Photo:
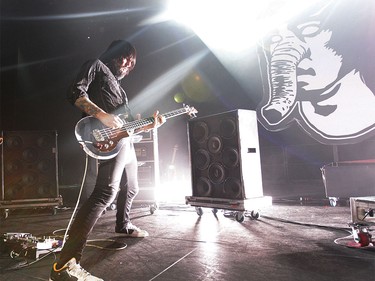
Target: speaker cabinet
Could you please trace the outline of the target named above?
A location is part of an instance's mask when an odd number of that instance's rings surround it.
[[[258,133],[256,111],[244,110],[239,109],[209,116],[197,118],[190,120],[188,126],[190,155],[192,175],[192,195],[195,197],[203,197],[240,200],[263,196]]]
[[[143,140],[141,142],[137,143],[134,144],[137,158],[138,161],[154,161],[154,143],[153,141]]]
[[[156,190],[159,185],[160,180],[159,175],[159,165],[158,142],[158,135],[157,129],[147,132],[142,133],[142,139],[139,143],[134,143],[135,150],[138,162],[138,170],[139,192],[134,200],[134,204],[140,203],[141,204],[146,203],[155,204],[157,200],[156,195]]]
[[[147,187],[155,187],[155,164],[152,160],[147,162],[137,162],[139,163],[138,170],[138,176],[139,186],[140,188]]]
[[[57,161],[57,135],[55,131],[3,131],[2,159],[2,189],[1,200],[9,201],[16,200],[23,200],[49,198],[58,198]]]

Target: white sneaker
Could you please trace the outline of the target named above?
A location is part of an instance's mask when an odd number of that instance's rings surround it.
[[[57,263],[54,264],[52,269],[50,275],[49,281],[100,281],[104,281],[104,280],[94,276],[85,270],[77,263],[75,258],[73,258],[67,262],[61,269],[57,269],[56,267]]]
[[[116,227],[115,230],[116,233],[124,234],[127,237],[134,237],[141,238],[149,236],[148,232],[137,227],[131,223],[128,223],[124,228],[120,229]]]

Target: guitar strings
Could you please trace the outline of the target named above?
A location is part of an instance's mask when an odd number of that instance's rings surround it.
[[[98,131],[101,135],[105,135],[107,138],[111,138],[110,137],[126,131],[141,127],[147,125],[152,124],[154,121],[154,117],[149,117],[141,120],[137,120],[129,123],[125,123],[122,127],[113,129],[108,127],[103,129],[98,130]],[[163,116],[167,119],[171,117],[179,115],[187,112],[187,108],[183,107],[185,108],[178,109],[168,113],[162,114],[162,116]]]
[[[140,120],[134,123],[127,123],[122,126],[123,127],[113,129],[111,128],[106,128],[99,130],[98,131],[102,134],[107,136],[108,137],[115,135],[116,135],[119,133],[127,131],[140,127],[151,124],[153,123],[154,119],[153,117],[149,117],[149,118],[142,120]],[[148,121],[146,120],[151,119]]]

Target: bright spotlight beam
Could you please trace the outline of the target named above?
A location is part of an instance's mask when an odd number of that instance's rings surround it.
[[[237,52],[244,50],[253,45],[267,32],[285,23],[289,19],[313,4],[321,0],[264,0],[260,1],[238,0],[170,0],[168,3],[168,9],[163,18],[170,18],[189,27],[205,42],[207,46],[213,49],[218,50]]]
[[[109,11],[95,12],[87,13],[65,14],[59,15],[37,16],[31,16],[15,17],[5,16],[4,15],[3,20],[24,21],[40,21],[59,20],[74,19],[89,18],[105,16],[110,16],[114,15],[131,13],[138,12],[146,9],[142,8],[136,8],[134,9],[125,9],[113,11]]]
[[[152,52],[147,55],[148,56],[154,55],[155,54],[172,47],[180,44],[186,41],[191,39],[191,38],[195,37],[195,35],[191,35],[187,37],[186,37],[174,42],[171,44],[165,46]]]
[[[153,107],[159,103],[162,97],[175,87],[208,53],[208,50],[204,50],[197,53],[186,59],[179,64],[168,71],[156,79],[151,83],[136,96],[131,102],[134,109],[132,110],[135,112],[143,112],[147,109]]]
[[[239,0],[169,0],[168,5],[168,9],[165,14],[161,18],[173,20],[189,27],[205,44],[210,50],[227,69],[243,88],[250,91],[248,81],[249,58],[252,56],[253,48],[267,33],[284,25],[292,18],[312,5],[320,1],[330,1],[328,0],[263,0],[259,1]]]

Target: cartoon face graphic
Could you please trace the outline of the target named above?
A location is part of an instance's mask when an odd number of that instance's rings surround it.
[[[313,31],[319,27],[314,25],[315,23],[308,24],[302,28],[300,31],[304,38],[308,54],[302,57],[297,66],[297,80],[298,86],[306,91],[319,90],[324,89],[326,85],[328,85],[337,79],[342,63],[342,57],[336,53],[333,49],[327,47],[332,34],[332,32],[324,30],[319,32],[319,30]],[[320,59],[324,56],[324,60]]]
[[[266,129],[273,131],[283,130],[295,121],[309,134],[320,142],[328,144],[354,143],[375,133],[375,94],[364,78],[365,64],[374,63],[373,57],[366,57],[364,45],[359,48],[358,36],[360,32],[359,28],[366,27],[364,23],[353,25],[347,30],[339,27],[343,17],[333,16],[329,5],[323,9],[311,11],[292,21],[287,25],[272,32],[263,38],[259,52],[264,88],[264,97],[257,109],[259,120]],[[351,8],[346,6],[339,9],[334,5],[335,11],[340,14],[346,9]],[[344,44],[351,44],[352,48],[339,48]],[[344,19],[350,22],[349,18]]]

